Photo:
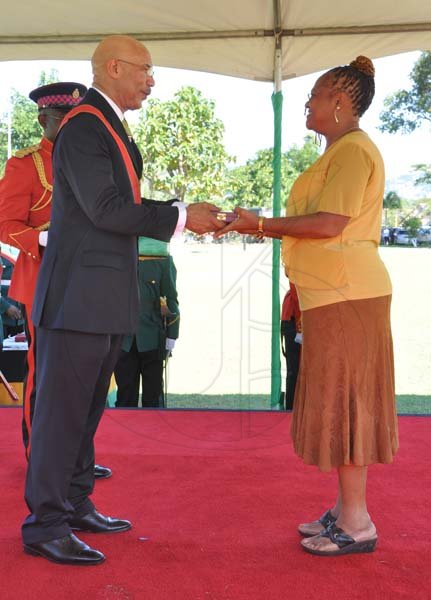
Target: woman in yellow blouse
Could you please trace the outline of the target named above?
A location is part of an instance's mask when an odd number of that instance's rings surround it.
[[[320,519],[299,525],[303,548],[312,554],[333,555],[374,551],[378,532],[367,511],[366,498],[367,465],[378,463],[391,463],[398,446],[398,437],[395,404],[393,357],[390,322],[391,283],[385,267],[378,254],[384,186],[384,165],[378,149],[359,125],[359,119],[369,106],[374,95],[374,66],[368,58],[360,56],[349,65],[331,69],[317,80],[306,103],[306,126],[326,138],[326,149],[320,158],[296,180],[288,200],[286,217],[265,219],[243,209],[236,209],[239,218],[216,235],[232,230],[282,239],[282,254],[286,273],[297,289],[303,320],[303,347],[292,422],[292,435],[296,453],[308,464],[316,465],[323,471],[338,469],[338,498]]]

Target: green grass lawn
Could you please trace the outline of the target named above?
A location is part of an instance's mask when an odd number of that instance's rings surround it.
[[[253,410],[270,410],[270,395],[248,395],[236,394],[214,395],[184,394],[168,394],[167,408],[208,409]],[[427,414],[431,415],[431,396],[409,395],[399,395],[396,397],[398,414]]]
[[[271,288],[272,274],[271,245],[267,244],[248,244],[245,250],[240,244],[184,244],[173,253],[178,272],[178,290],[181,312],[180,335],[172,357],[168,362],[168,408],[205,409],[270,410],[271,368]],[[431,323],[429,307],[431,296],[431,248],[383,247],[380,252],[392,279],[393,295],[391,314],[395,356],[395,389],[399,414],[431,414]],[[282,298],[288,282],[281,272],[280,293]],[[281,356],[282,386],[284,390],[285,366]]]

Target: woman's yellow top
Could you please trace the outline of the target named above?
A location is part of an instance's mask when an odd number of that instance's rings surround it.
[[[325,212],[348,216],[350,220],[340,235],[330,238],[315,239],[284,236],[282,243],[282,256],[287,276],[297,287],[301,311],[342,301],[390,295],[392,290],[389,275],[378,253],[380,237],[384,187],[384,166],[382,158],[376,146],[364,132],[360,130],[348,133],[332,144],[317,161],[294,182],[287,204],[286,216],[296,216]]]

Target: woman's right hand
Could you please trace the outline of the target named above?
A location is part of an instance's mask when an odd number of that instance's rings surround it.
[[[220,229],[214,234],[214,238],[218,238],[222,236],[231,231],[235,231],[242,234],[256,234],[258,230],[258,217],[255,213],[239,207],[237,207],[234,212],[238,215],[238,218],[233,221],[221,229]]]

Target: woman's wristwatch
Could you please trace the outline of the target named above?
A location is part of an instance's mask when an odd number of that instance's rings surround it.
[[[263,227],[264,225],[264,221],[265,217],[261,216],[258,219],[258,226],[256,236],[259,240],[260,239],[264,238],[264,231]]]

